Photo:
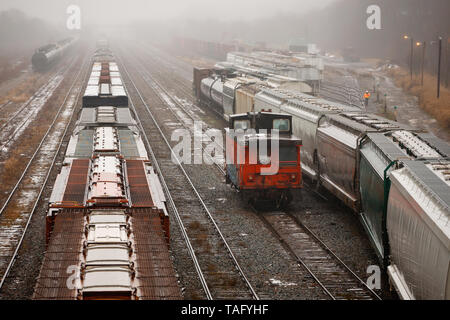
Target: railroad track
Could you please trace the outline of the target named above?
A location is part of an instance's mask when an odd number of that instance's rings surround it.
[[[192,88],[192,80],[183,80],[179,77],[175,77],[172,73],[168,72],[168,70],[173,69],[167,59],[165,61],[165,69],[161,68],[162,64],[158,61],[163,61],[163,59],[157,59],[156,55],[146,54],[145,62],[150,64],[153,68],[153,72],[158,74],[160,79],[160,83],[165,84],[169,84],[173,85],[174,81],[176,84],[176,90],[184,100],[190,103],[196,110],[192,110],[194,111],[203,110],[198,106],[196,105],[197,99],[194,95]],[[206,107],[207,111],[212,111],[216,115],[218,115],[220,119],[224,119],[223,114],[219,112],[216,108],[212,108]],[[142,65],[145,65],[144,59],[140,59]],[[180,97],[175,97],[174,100],[180,101]],[[171,77],[167,77],[168,73],[172,75]],[[134,51],[138,52],[139,50]],[[155,76],[152,77],[155,78]]]
[[[61,68],[43,85],[9,117],[5,121],[0,128],[0,150],[3,150],[9,146],[11,142],[17,138],[27,125],[29,125],[45,103],[50,98],[54,91],[59,86],[65,75],[71,68],[76,60],[74,57],[66,68]]]
[[[130,104],[143,131],[145,140],[154,164],[159,174],[169,202],[173,210],[174,216],[179,226],[207,299],[260,299],[236,259],[232,250],[214,219],[208,207],[195,187],[184,166],[180,162],[153,113],[157,113],[167,121],[175,121],[171,113],[165,112],[165,108],[157,107],[163,105],[155,92],[151,111],[123,62],[121,63],[128,82],[127,89],[130,100]],[[138,111],[136,103],[132,101],[139,101],[140,107]],[[174,164],[172,160],[173,156],[176,160]],[[147,137],[151,136],[151,143]],[[177,210],[182,206],[183,210]],[[176,193],[176,197],[171,195]],[[171,187],[169,190],[168,183]]]
[[[55,163],[68,129],[68,124],[72,121],[73,115],[77,105],[87,73],[86,65],[87,61],[83,57],[83,62],[52,122],[29,161],[21,176],[9,195],[7,199],[0,210],[0,288],[1,290],[16,259],[24,238]],[[84,77],[81,75],[86,68]]]
[[[354,272],[319,238],[296,218],[292,215],[283,212],[279,213],[275,213],[263,214],[256,212],[258,216],[271,231],[283,244],[288,252],[290,252],[294,257],[308,272],[328,296],[332,299],[359,299],[364,300],[381,299],[373,290],[369,288],[363,280]],[[161,90],[175,102],[177,101],[153,76],[147,75],[151,80],[150,86],[155,86],[155,82],[159,90]],[[312,191],[323,199],[327,201],[327,198],[310,186],[306,186]],[[139,69],[141,73],[146,69],[142,66]],[[178,107],[184,109],[182,104],[178,102]],[[188,111],[184,110],[185,114],[190,115]],[[223,174],[223,169],[219,167],[219,169]]]
[[[5,107],[12,103],[12,102],[8,100],[9,101],[7,101],[4,103],[0,105],[0,111]]]
[[[325,98],[331,99],[341,103],[347,104],[358,108],[363,109],[363,102],[361,98],[362,93],[358,89],[351,87],[332,83],[328,82],[323,82],[321,85],[321,92]]]
[[[381,300],[380,296],[374,291],[353,271],[318,237],[295,216],[285,212],[269,212],[265,213],[259,212],[255,209],[256,213],[268,228],[283,244],[285,248],[308,272],[329,298],[336,300]]]
[[[190,131],[193,136],[196,134],[194,126],[195,123],[201,123],[206,125],[201,118],[194,114],[189,110],[186,107],[178,98],[171,93],[159,82],[156,79],[146,68],[143,64],[140,64],[139,73],[149,87],[151,87],[158,96],[161,103],[166,104],[171,113],[176,117],[179,122],[185,129]],[[224,177],[225,173],[224,166],[225,162],[224,157],[216,157],[216,160],[210,156],[203,145],[201,146],[203,154],[207,155],[210,160]],[[208,137],[216,147],[221,149],[223,152],[225,151],[223,145],[217,143],[213,138],[208,131],[209,127],[203,128],[202,126],[202,134]]]

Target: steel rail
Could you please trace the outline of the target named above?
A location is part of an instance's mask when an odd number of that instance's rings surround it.
[[[1,131],[13,120],[34,100],[39,93],[43,91],[43,89],[57,77],[61,72],[62,68],[61,68],[52,75],[48,81],[40,87],[38,89],[27,101],[23,103],[19,109],[10,117],[6,120],[5,124],[4,124],[0,127],[0,131]],[[63,74],[65,74],[70,68],[73,64],[75,60],[74,58],[70,64],[64,71]],[[12,102],[8,101],[10,102],[6,103],[0,107],[0,109],[7,105],[7,104]],[[0,148],[7,144],[3,144]]]
[[[152,164],[155,168],[158,173],[161,183],[165,191],[168,201],[174,212],[176,220],[180,228],[182,235],[187,247],[197,273],[201,284],[206,296],[208,300],[213,300],[212,296],[197,258],[189,238],[187,234],[186,229],[182,221],[179,213],[163,175],[153,150],[140,120],[128,89],[124,86],[125,89],[129,98],[129,101],[139,127],[142,133],[148,149],[152,159]],[[136,89],[136,87],[129,74],[127,69],[122,62],[123,69],[127,75],[130,81]]]
[[[129,75],[129,73],[124,63],[122,61],[122,65],[126,73],[135,90],[146,109],[153,121],[170,151],[184,175],[201,204],[207,214],[207,216],[214,226],[216,230],[223,242],[229,254],[232,259],[235,266],[244,280],[247,286],[256,300],[259,300],[259,298],[239,264],[226,240],[208,208],[204,202],[189,176],[185,170],[178,157],[173,150],[171,146],[157,122],[155,118],[134,82]]]
[[[340,259],[321,239],[305,225],[295,216],[289,213],[287,213],[289,217],[291,217],[298,225],[306,230],[314,239],[315,240],[336,260],[356,279],[378,300],[382,300],[380,296],[363,281],[354,271],[350,269],[347,264]]]
[[[197,121],[183,105],[163,86],[147,71],[146,67],[141,64],[142,67],[146,69],[144,74],[153,81],[158,88],[162,91],[185,113],[193,122]],[[172,108],[154,88],[149,84],[147,80],[143,77],[144,81],[148,84],[151,89],[155,91],[159,98],[161,102],[167,105],[169,109],[172,113],[179,121],[182,126],[191,131],[193,130],[187,126],[180,117]],[[206,154],[219,171],[225,176],[226,171],[208,154]],[[225,151],[224,146],[219,144],[211,139],[212,142],[218,147]],[[203,144],[202,145],[202,150],[205,151]],[[143,68],[140,68],[140,72],[142,72]],[[205,131],[201,132],[205,134]]]
[[[14,195],[32,163],[40,150],[46,138],[54,125],[55,122],[58,116],[63,105],[61,105],[57,113],[42,139],[32,155],[32,156],[24,169],[22,174],[18,181],[10,192],[8,197],[0,210],[0,216],[2,215],[4,211],[12,197]],[[75,60],[74,60],[71,65],[72,66]]]
[[[297,261],[301,264],[319,285],[322,289],[332,300],[336,300],[336,299],[333,295],[326,287],[317,277],[315,274],[308,266],[303,260],[300,256],[298,256],[294,250],[282,239],[281,235],[269,221],[261,214],[254,208],[252,207],[256,214],[266,226],[273,234],[277,236],[278,239],[281,243],[284,248],[295,257]]]
[[[0,282],[0,290],[2,289],[5,281],[16,260],[18,252],[21,247],[32,218],[33,217],[43,192],[50,176],[65,137],[66,136],[69,125],[67,125],[64,131],[58,144],[58,147],[56,151],[51,164],[48,170],[43,184],[37,197],[35,201],[32,209],[28,218],[20,239],[18,243],[11,259],[4,273]],[[41,142],[39,148],[40,150],[42,143],[49,133],[54,126],[63,108],[66,103],[68,98],[84,68],[86,64],[86,59],[84,59],[83,63],[64,100],[59,109],[57,114],[54,119],[51,125],[47,131],[45,136]],[[77,104],[82,91],[83,84],[82,84],[75,100],[72,114],[71,115],[68,124],[70,124],[72,120],[75,113],[76,107]],[[6,207],[2,208],[2,214],[4,209]],[[88,73],[86,71],[86,76]],[[34,158],[36,154],[32,157]]]
[[[353,271],[318,237],[311,230],[298,220],[295,216],[288,214],[297,224],[303,228],[336,260],[373,295],[377,299],[381,300],[378,294],[368,287],[366,283]],[[289,245],[282,241],[283,245],[287,247],[287,250],[293,254],[322,288],[327,295],[328,295],[334,300],[336,299],[306,264],[292,249]],[[159,88],[174,102],[194,121],[196,120],[193,117],[178,100],[174,98],[156,79],[145,71],[146,73]],[[258,215],[271,230],[281,239],[281,237],[278,232],[263,216],[258,214]],[[357,89],[349,87],[336,85],[336,87],[341,87],[348,92],[352,91],[357,93]],[[162,98],[158,95],[159,99],[166,104],[173,113],[180,120],[179,117]],[[308,185],[308,188],[327,201],[325,197],[318,192],[313,190]],[[325,90],[327,91],[334,92],[333,90]],[[144,69],[140,68],[141,72]],[[337,91],[334,93],[341,93]],[[345,95],[343,92],[341,96]],[[354,106],[356,104],[350,103]],[[182,122],[181,120],[180,122],[185,126]],[[349,97],[350,93],[348,93]]]

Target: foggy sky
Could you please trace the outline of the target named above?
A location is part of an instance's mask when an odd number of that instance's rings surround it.
[[[0,0],[0,10],[15,8],[24,11],[28,16],[41,18],[49,22],[62,25],[67,20],[66,8],[71,4],[79,5],[82,12],[82,24],[122,24],[134,21],[174,19],[192,19],[196,20],[215,19],[223,21],[232,20],[251,20],[270,17],[279,14],[291,14],[302,13],[321,8],[336,0],[130,0],[126,1],[122,0]]]

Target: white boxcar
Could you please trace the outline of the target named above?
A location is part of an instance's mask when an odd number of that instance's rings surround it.
[[[431,160],[429,161],[404,161],[404,168],[394,171],[390,174],[391,184],[387,214],[387,225],[390,247],[391,264],[388,268],[388,274],[397,291],[402,299],[450,299],[450,276],[449,272],[450,248],[450,160]]]
[[[412,129],[409,127],[372,114],[358,113],[342,113],[338,115],[334,114],[327,114],[320,119],[316,137],[318,162],[320,179],[321,184],[340,199],[347,205],[357,213],[360,209],[360,199],[359,180],[360,176],[359,167],[359,155],[360,141],[367,133],[374,132],[381,132],[394,131],[402,129]]]
[[[337,114],[343,112],[358,112],[358,108],[327,101],[310,95],[300,93],[296,93],[279,89],[268,89],[262,91],[255,96],[255,111],[270,110],[281,113],[292,115],[293,127],[293,134],[302,139],[303,145],[301,149],[301,153],[302,171],[312,179],[317,179],[318,175],[316,149],[317,151],[316,134],[319,121],[322,116],[326,114]]]

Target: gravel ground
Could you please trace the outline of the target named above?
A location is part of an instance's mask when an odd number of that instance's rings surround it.
[[[45,224],[46,211],[48,202],[55,179],[60,170],[69,138],[78,117],[77,114],[81,108],[81,98],[77,104],[75,113],[73,117],[66,135],[55,165],[52,170],[48,181],[35,213],[32,218],[16,260],[6,280],[0,293],[0,300],[31,299],[33,294],[36,281],[40,271],[41,265],[45,252]],[[73,70],[63,81],[62,88],[69,88],[75,73]],[[66,93],[62,89],[58,89],[56,93],[60,96],[54,104],[61,104]]]
[[[189,165],[186,169],[232,248],[241,266],[261,298],[274,299],[323,299],[327,298],[311,277],[284,249],[278,239],[272,236],[263,223],[256,215],[241,199],[240,195],[224,183],[224,178],[216,168],[204,165]],[[306,188],[295,199],[291,206],[290,211],[323,240],[342,259],[363,278],[367,278],[366,269],[368,265],[376,264],[376,259],[370,247],[369,241],[356,217],[338,201],[330,195],[325,194],[329,201],[325,201]],[[3,299],[26,299],[31,297],[45,249],[44,233],[45,227],[45,207],[52,188],[47,187],[45,194],[33,219],[18,258],[0,296]],[[185,299],[198,299],[204,296],[191,260],[187,252],[185,244],[172,213],[171,218],[171,249]],[[210,126],[222,129],[225,123],[209,111],[200,109],[198,114],[202,120]],[[149,62],[147,66],[157,78],[167,84],[171,79],[157,71],[168,67],[162,64],[158,68]],[[172,88],[179,97],[191,103],[192,97],[178,89]],[[382,292],[383,298],[393,298],[386,289],[387,285],[384,280]],[[60,168],[55,168],[47,185],[52,185]],[[140,88],[145,95],[154,95],[151,88]],[[171,131],[170,127],[164,127],[166,134],[170,136]],[[182,76],[176,81],[187,81]],[[179,77],[173,71],[170,77]]]
[[[185,166],[188,172],[214,216],[221,229],[235,252],[238,259],[245,272],[261,297],[273,299],[321,299],[326,298],[309,276],[284,249],[278,240],[271,235],[264,225],[251,209],[243,203],[239,195],[228,186],[224,185],[224,180],[219,171],[212,168],[207,168],[203,165]],[[364,279],[367,278],[366,269],[368,265],[376,264],[376,258],[372,251],[368,240],[357,218],[337,201],[325,202],[310,191],[303,189],[303,198],[297,197],[290,210],[322,238],[328,245]],[[158,67],[146,56],[147,67],[158,80],[166,86],[176,75],[172,73],[169,77],[160,70],[166,66],[159,63]],[[178,250],[174,250],[175,264],[181,275],[184,267],[182,262],[178,263]],[[197,114],[207,123],[213,126],[202,111]],[[182,90],[171,87],[166,88],[177,92],[177,97],[182,94]],[[390,297],[385,285],[382,293],[383,297]],[[186,95],[182,97],[188,101],[193,98]],[[183,286],[185,277],[180,277]],[[176,239],[176,234],[172,234],[172,240]]]

